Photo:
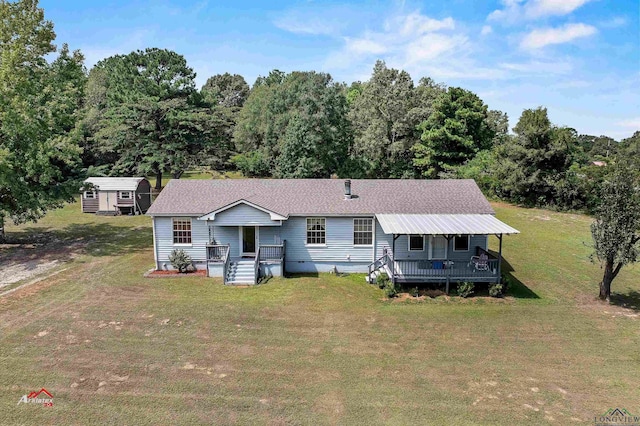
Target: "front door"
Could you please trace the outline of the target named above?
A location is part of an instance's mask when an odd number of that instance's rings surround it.
[[[255,256],[256,251],[258,242],[258,234],[257,227],[251,226],[240,226],[240,232],[241,256]]]

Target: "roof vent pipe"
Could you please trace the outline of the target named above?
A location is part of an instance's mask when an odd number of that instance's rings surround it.
[[[350,199],[352,198],[351,189],[351,182],[349,179],[345,180],[344,198],[346,199]]]

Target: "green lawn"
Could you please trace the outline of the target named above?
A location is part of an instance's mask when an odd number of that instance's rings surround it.
[[[84,243],[65,271],[0,299],[0,424],[341,424],[593,424],[593,417],[615,406],[640,415],[640,320],[637,307],[640,266],[624,270],[614,284],[616,306],[595,302],[601,269],[588,261],[589,218],[495,204],[499,218],[522,231],[521,235],[505,237],[504,254],[519,283],[505,300],[478,298],[464,300],[441,297],[420,302],[384,300],[383,291],[365,283],[362,275],[305,277],[272,280],[255,288],[224,287],[218,279],[145,279],[141,275],[154,265],[149,217],[100,217],[80,214],[77,203],[52,213],[38,224],[8,228],[10,239],[44,234],[53,244]],[[54,395],[54,407],[15,405],[23,394],[44,387]]]

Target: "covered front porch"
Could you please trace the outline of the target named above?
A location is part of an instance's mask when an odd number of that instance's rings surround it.
[[[392,235],[391,247],[385,248],[381,256],[369,265],[367,280],[373,283],[381,273],[386,273],[393,283],[446,283],[447,293],[451,282],[479,282],[498,283],[501,279],[503,236],[520,232],[490,215],[459,215],[379,214],[375,216],[385,233]],[[429,242],[427,251],[423,245],[422,252],[426,254],[421,258],[408,258],[413,242],[421,240],[427,238]],[[499,240],[499,249],[497,255],[490,253],[487,246],[487,238],[492,235]],[[396,245],[401,236],[409,248],[409,252],[402,247],[397,251]],[[454,252],[459,243],[454,239],[460,239],[463,251]],[[484,241],[482,245],[472,245],[472,242]]]

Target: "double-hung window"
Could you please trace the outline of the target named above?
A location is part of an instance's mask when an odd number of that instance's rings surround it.
[[[119,198],[122,199],[131,199],[131,191],[121,191],[120,194]]]
[[[192,244],[192,237],[191,218],[173,218],[173,244]]]
[[[91,191],[85,191],[84,194],[84,198],[87,199],[95,199],[95,192]]]
[[[369,218],[355,218],[353,224],[353,245],[360,245],[369,246],[373,244],[373,219]]]
[[[461,235],[459,236],[455,236],[454,239],[454,251],[468,251],[469,249],[469,235]]]
[[[422,235],[409,235],[409,251],[424,251],[424,236]]]
[[[306,244],[311,245],[326,245],[326,218],[306,218]]]

